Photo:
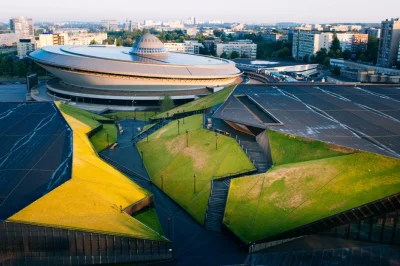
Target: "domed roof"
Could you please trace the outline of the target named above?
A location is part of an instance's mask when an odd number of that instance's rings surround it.
[[[135,54],[160,55],[165,54],[167,53],[163,43],[154,35],[149,33],[147,33],[142,36],[136,40],[130,52],[131,54]]]

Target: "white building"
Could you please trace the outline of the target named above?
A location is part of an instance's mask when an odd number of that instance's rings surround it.
[[[22,39],[23,38],[29,38],[34,36],[34,28],[33,21],[31,18],[21,17],[17,17],[10,19],[10,27],[11,33],[15,33],[20,35]]]
[[[36,47],[34,42],[33,42],[31,38],[23,38],[25,39],[20,39],[18,43],[17,44],[18,57],[21,59],[27,56],[28,53],[34,51]]]
[[[69,38],[67,33],[61,33],[59,34],[40,34],[38,43],[37,48],[41,48],[46,46],[55,45],[64,45],[69,43]]]
[[[189,27],[185,29],[187,35],[188,34],[190,36],[196,36],[199,31],[197,27]]]
[[[242,23],[238,24],[233,24],[231,27],[231,31],[235,32],[238,31],[242,31],[244,28],[244,24],[240,24]]]
[[[149,27],[153,26],[153,20],[144,20],[144,25],[145,27]]]
[[[103,44],[103,41],[107,39],[107,33],[90,33],[86,34],[76,34],[68,36],[68,43],[64,43],[66,44],[71,45],[88,45],[94,40],[96,44]]]
[[[131,31],[135,30],[139,30],[140,28],[140,23],[138,22],[134,22],[130,21],[129,24],[129,30]]]
[[[18,42],[21,37],[22,36],[16,33],[2,33],[4,34],[0,34],[0,47],[3,46],[16,46]]]
[[[345,25],[334,25],[336,26],[331,26],[330,29],[330,31],[341,32],[347,32],[349,30],[349,26]]]
[[[118,24],[116,20],[102,20],[101,23],[102,27],[106,28],[107,31],[116,31],[118,28]]]
[[[199,43],[198,41],[192,40],[190,41],[186,41],[183,43],[164,43],[164,46],[167,52],[175,52],[193,54],[199,54],[200,48],[204,48],[203,44]]]
[[[307,31],[299,31],[294,33],[293,38],[293,57],[297,60],[303,59],[307,55],[309,58],[322,48],[325,48],[328,52],[332,44],[334,33],[319,33]],[[368,39],[368,34],[352,33],[336,33],[338,39],[339,39],[342,51],[347,50],[354,52],[356,52],[358,49],[365,50],[367,45]]]
[[[238,52],[240,57],[247,58],[256,59],[257,51],[257,44],[253,44],[251,40],[239,40],[237,41],[226,43],[218,43],[216,46],[216,50],[217,56],[221,56],[224,52],[229,58],[233,51],[234,51]]]

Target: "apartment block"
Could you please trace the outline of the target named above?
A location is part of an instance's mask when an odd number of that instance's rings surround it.
[[[200,48],[204,48],[204,46],[200,43],[197,41],[186,41],[183,43],[164,43],[164,46],[167,51],[170,52],[186,53],[191,54],[199,54],[200,50]]]
[[[61,34],[40,34],[39,37],[38,48],[41,48],[46,46],[57,45],[64,45],[69,43],[69,41],[68,34],[64,33],[59,33]]]
[[[400,34],[400,21],[398,17],[397,19],[393,19],[384,21],[382,21],[381,26],[381,37],[379,46],[379,50],[377,64],[382,67],[391,67],[397,64],[399,48]]]
[[[293,55],[296,60],[302,60],[306,55],[310,57],[322,48],[324,48],[329,51],[334,37],[334,33],[328,32],[321,33],[317,32],[303,31],[299,31],[294,33],[293,42]],[[337,33],[336,35],[340,42],[341,47],[342,51],[349,50],[354,53],[360,49],[361,51],[365,51],[367,47],[368,39],[368,34],[354,33]]]
[[[118,24],[116,20],[102,20],[101,23],[102,27],[103,27],[108,31],[116,31],[118,28]]]
[[[16,46],[18,42],[21,37],[22,36],[16,33],[3,33],[1,34],[0,35],[0,47],[7,46]]]
[[[256,59],[257,51],[257,44],[253,44],[251,40],[239,40],[237,41],[225,43],[220,43],[216,44],[216,50],[217,56],[221,56],[224,52],[229,56],[231,55],[233,51],[234,51],[238,52],[241,57],[246,58]]]

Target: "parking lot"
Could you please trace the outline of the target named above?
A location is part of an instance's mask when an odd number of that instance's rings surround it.
[[[17,102],[26,101],[27,85],[25,84],[5,84],[7,85],[2,84],[1,86],[0,84],[0,102]]]

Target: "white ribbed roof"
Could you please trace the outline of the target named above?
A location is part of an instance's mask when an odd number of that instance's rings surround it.
[[[149,33],[147,33],[136,40],[130,52],[132,54],[136,54],[159,55],[166,54],[166,49],[165,51],[164,45],[157,37]]]

